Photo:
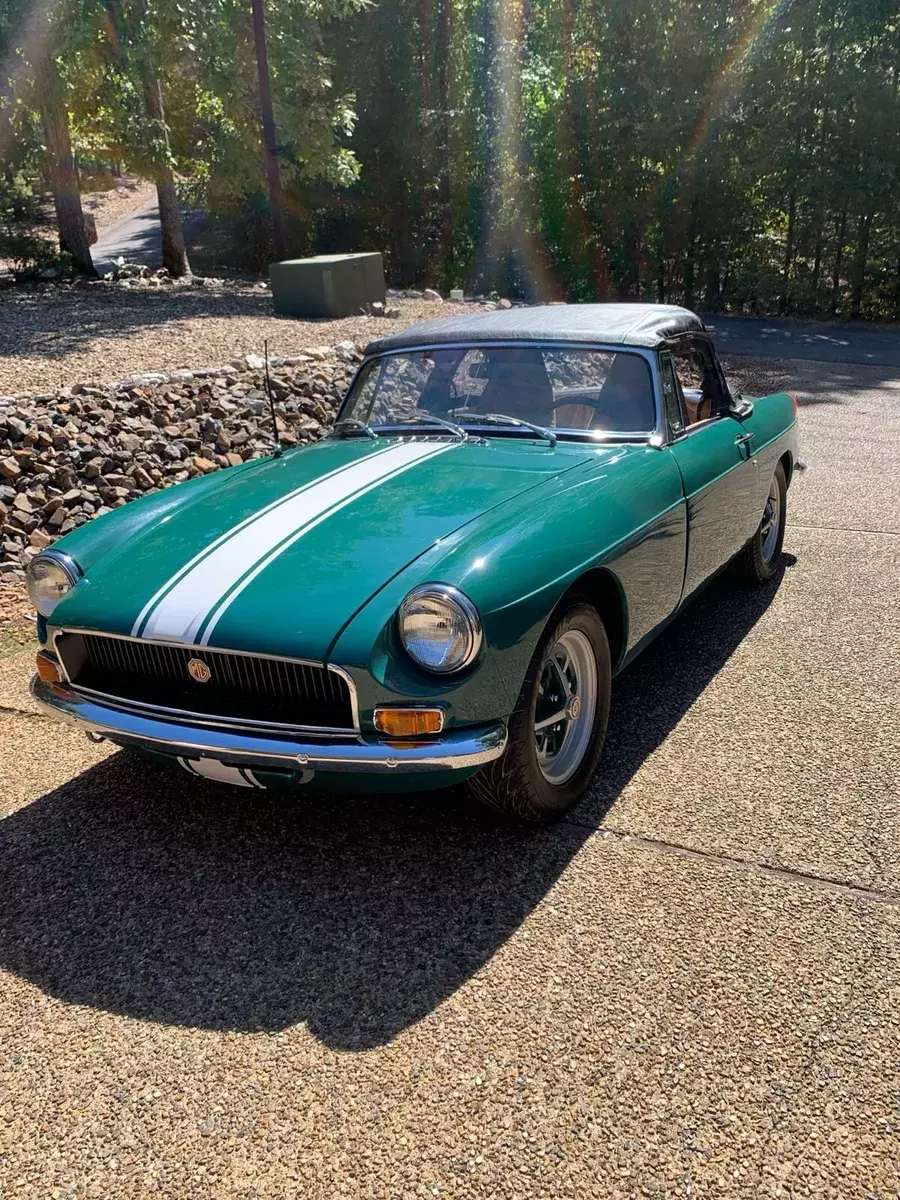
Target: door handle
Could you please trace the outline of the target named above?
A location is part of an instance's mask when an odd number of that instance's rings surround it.
[[[735,445],[737,446],[742,457],[744,457],[744,452],[746,449],[746,456],[745,461],[751,461],[754,453],[752,443],[754,436],[753,432],[748,432],[738,435],[735,439]]]

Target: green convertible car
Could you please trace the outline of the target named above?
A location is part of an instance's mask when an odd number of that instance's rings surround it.
[[[313,445],[214,473],[136,501],[71,533],[32,561],[28,578],[42,642],[33,694],[50,713],[113,743],[157,755],[197,775],[250,787],[293,785],[373,791],[443,787],[466,779],[477,798],[523,820],[550,820],[579,802],[599,765],[608,720],[611,681],[716,572],[735,558],[747,582],[764,584],[777,570],[785,528],[786,494],[798,462],[796,404],[786,392],[751,401],[731,393],[701,319],[681,307],[632,304],[535,307],[460,315],[411,327],[370,344],[330,435]]]

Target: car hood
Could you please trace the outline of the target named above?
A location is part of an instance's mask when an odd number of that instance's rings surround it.
[[[296,452],[223,473],[217,486],[185,491],[185,498],[90,562],[84,579],[56,609],[53,624],[193,645],[208,645],[323,660],[341,629],[380,588],[428,549],[463,526],[530,489],[536,489],[590,458],[592,448],[575,444],[551,446],[512,438],[462,443],[433,439],[327,440]]]

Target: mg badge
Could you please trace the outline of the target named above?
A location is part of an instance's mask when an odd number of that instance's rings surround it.
[[[197,658],[193,658],[188,661],[187,668],[188,672],[192,679],[199,683],[205,683],[209,681],[211,677],[211,671],[208,665],[204,661]]]

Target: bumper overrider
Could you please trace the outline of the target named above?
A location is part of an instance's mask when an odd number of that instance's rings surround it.
[[[503,722],[447,731],[435,736],[400,741],[381,738],[376,735],[354,734],[341,738],[299,740],[269,732],[177,722],[114,707],[52,683],[34,677],[30,691],[44,713],[118,745],[134,747],[179,758],[206,758],[238,767],[296,771],[373,773],[377,774],[445,772],[455,770],[473,771],[499,757],[505,749],[508,734]]]

